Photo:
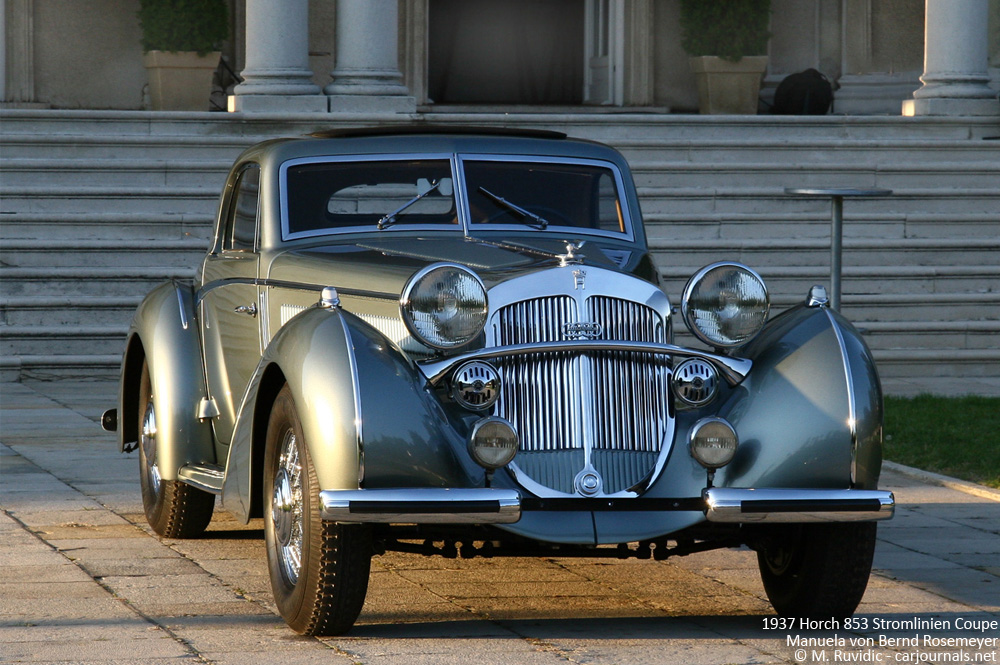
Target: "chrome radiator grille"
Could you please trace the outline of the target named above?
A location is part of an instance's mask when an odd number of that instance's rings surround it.
[[[583,354],[551,353],[505,359],[498,365],[502,378],[501,396],[494,413],[511,421],[519,432],[520,448],[515,464],[537,482],[560,492],[572,493],[574,476],[583,468],[585,457],[602,476],[604,494],[628,489],[648,475],[660,451],[670,427],[668,391],[669,369],[663,357],[621,352],[595,352]],[[569,296],[554,296],[515,303],[499,310],[493,324],[496,345],[525,344],[566,339],[566,324],[595,323],[599,325],[586,327],[592,339],[665,342],[664,322],[656,311],[643,304],[605,296],[592,296],[581,303]]]

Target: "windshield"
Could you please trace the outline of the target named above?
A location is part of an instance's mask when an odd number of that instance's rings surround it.
[[[285,163],[282,186],[283,238],[288,239],[342,232],[375,231],[388,234],[398,229],[451,229],[468,231],[517,228],[523,230],[623,234],[631,235],[621,205],[620,177],[610,164],[580,160],[550,161],[535,157],[487,156],[462,155],[457,161],[444,154],[421,158],[322,160],[313,158]],[[461,165],[461,177],[455,177],[452,171],[453,164]],[[465,192],[454,191],[463,183]]]
[[[416,160],[305,163],[290,166],[286,173],[286,238],[347,229],[366,230],[393,225],[458,225],[450,164],[448,159]]]
[[[528,225],[535,228],[570,227],[624,233],[625,229],[615,176],[611,169],[598,165],[499,161],[475,161],[467,159],[463,161],[469,200],[471,225]]]

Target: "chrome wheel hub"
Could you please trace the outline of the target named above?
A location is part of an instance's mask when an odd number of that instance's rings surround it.
[[[148,484],[154,495],[160,492],[161,478],[157,463],[156,444],[156,422],[154,404],[151,398],[147,404],[141,428],[140,443],[145,464],[145,473]]]
[[[297,582],[301,568],[303,537],[303,512],[302,471],[296,437],[293,431],[288,431],[283,440],[277,469],[275,473],[271,503],[271,519],[274,533],[277,557],[285,577],[293,585]]]

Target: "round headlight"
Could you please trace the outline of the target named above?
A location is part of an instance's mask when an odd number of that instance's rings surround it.
[[[690,453],[698,463],[709,469],[715,469],[726,465],[734,458],[739,443],[738,437],[733,427],[724,418],[710,417],[699,420],[692,429],[690,437]]]
[[[511,423],[499,417],[487,417],[475,422],[468,444],[469,453],[477,463],[487,469],[492,470],[505,466],[513,459],[517,452],[518,440],[515,429]]]
[[[685,287],[682,299],[682,314],[687,325],[693,334],[705,343],[721,348],[732,348],[746,343],[760,331],[766,321],[769,309],[769,295],[762,279],[757,273],[742,265],[734,263],[717,263],[702,268],[689,281]]]
[[[411,334],[422,343],[434,348],[449,349],[467,344],[479,335],[485,324],[488,310],[485,286],[480,279],[465,267],[454,264],[437,263],[426,267],[413,275],[404,288],[400,301],[403,319]]]

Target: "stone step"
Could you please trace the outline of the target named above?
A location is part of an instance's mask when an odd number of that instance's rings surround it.
[[[12,159],[58,159],[83,160],[142,159],[153,153],[158,159],[189,162],[204,161],[212,163],[224,161],[231,164],[242,151],[261,140],[275,137],[216,137],[164,136],[146,137],[104,135],[67,137],[62,135],[12,135],[4,133],[4,155]]]
[[[705,188],[711,190],[721,181],[730,180],[739,183],[740,187],[773,187],[775,182],[798,188],[871,187],[898,190],[957,188],[989,188],[1000,179],[1000,149],[991,154],[961,162],[933,160],[916,164],[873,165],[869,171],[862,165],[846,161],[818,160],[797,160],[791,155],[781,163],[729,161],[702,163],[657,161],[630,163],[637,187]]]
[[[830,211],[831,204],[829,199],[793,196],[786,194],[783,187],[725,187],[703,188],[663,187],[640,187],[638,193],[644,214],[655,216],[666,214],[687,216],[713,214],[723,216],[753,214],[776,214],[807,211],[811,212]],[[976,188],[964,188],[950,187],[934,189],[921,188],[894,189],[892,196],[887,197],[851,199],[844,204],[845,218],[862,220],[871,215],[919,211],[924,214],[975,213],[996,215],[1000,207],[1000,189],[994,187]],[[852,183],[853,187],[870,187],[875,183]]]
[[[650,243],[654,260],[658,266],[687,266],[695,269],[712,262],[722,260],[737,261],[756,268],[830,265],[830,239],[778,239],[770,240],[654,240]],[[943,265],[968,266],[995,266],[1000,245],[1000,236],[986,238],[908,239],[850,238],[843,240],[842,262],[846,266],[878,266],[904,264],[911,266],[939,266]]]
[[[174,214],[192,214],[209,215],[216,210],[222,186],[221,181],[217,187],[141,187],[99,186],[75,187],[53,186],[21,187],[0,187],[0,214],[23,213],[44,213],[53,214],[91,212],[96,210],[115,213],[142,212],[168,212]]]
[[[1000,265],[989,266],[846,266],[842,274],[842,293],[845,299],[856,295],[893,296],[907,294],[915,296],[939,293],[959,293],[1000,292]],[[806,294],[813,284],[829,285],[829,268],[825,266],[805,266],[791,267],[763,267],[759,272],[772,294]],[[673,302],[679,302],[679,297],[692,271],[687,267],[660,266],[661,286]]]
[[[643,212],[648,237],[651,243],[668,243],[672,241],[727,239],[737,243],[747,239],[770,238],[823,238],[829,241],[831,224],[829,204],[822,210],[816,210],[778,213],[774,212],[738,213],[724,215],[712,212],[694,214],[656,213]],[[885,238],[890,239],[915,238],[970,238],[995,237],[1000,229],[998,213],[965,213],[952,211],[940,213],[907,212],[903,213],[879,213],[857,217],[850,211],[845,210],[843,234],[845,238]]]
[[[141,295],[111,297],[105,296],[65,296],[56,294],[12,297],[0,298],[0,326],[34,326],[57,325],[77,326],[122,325],[128,323],[142,299]]]
[[[70,296],[141,297],[163,282],[172,279],[193,279],[194,267],[163,267],[127,268],[114,267],[8,268],[0,269],[0,286],[5,297],[15,297],[40,295],[49,296]]]
[[[854,164],[860,170],[889,169],[909,165],[919,169],[921,165],[938,163],[995,162],[1000,151],[1000,140],[971,140],[967,137],[956,140],[936,138],[930,139],[844,140],[831,136],[806,139],[793,135],[779,142],[743,137],[718,138],[707,135],[685,140],[674,140],[658,138],[633,140],[626,138],[614,141],[614,145],[628,160],[633,169],[644,169],[644,164],[667,163],[687,164],[693,167],[717,165],[769,164],[773,166],[792,164],[822,165],[827,162]]]
[[[896,349],[873,351],[877,367],[882,378],[911,378],[926,379],[930,377],[950,378],[971,377],[1000,377],[1000,349],[995,348],[989,349],[944,349],[938,348],[916,349]],[[933,392],[933,382],[925,383],[927,392]]]
[[[128,325],[79,326],[59,325],[57,326],[4,326],[2,339],[0,339],[0,355],[16,356],[33,354],[50,356],[95,354],[106,355],[123,352]]]
[[[64,159],[13,158],[0,161],[0,184],[10,190],[36,187],[42,183],[51,183],[66,187],[80,187],[105,186],[110,183],[130,188],[141,187],[190,187],[203,186],[210,182],[218,182],[220,191],[233,160],[168,160],[161,157],[154,159],[127,159],[118,157],[102,159]]]
[[[706,135],[719,139],[783,141],[834,138],[844,141],[857,140],[883,141],[893,138],[911,140],[917,137],[932,140],[963,140],[997,135],[995,118],[848,116],[727,116],[675,115],[626,109],[528,109],[513,107],[484,113],[481,109],[434,111],[419,114],[422,121],[430,124],[543,128],[585,135],[596,140],[621,139],[677,140],[702,138]],[[379,126],[412,123],[411,118],[394,114],[338,114],[335,120],[320,114],[236,114],[197,112],[93,111],[36,109],[4,109],[0,114],[5,134],[116,135],[175,135],[200,136],[297,135],[337,127]]]
[[[92,212],[23,212],[0,215],[0,241],[27,240],[42,238],[59,238],[69,241],[105,239],[160,240],[199,239],[206,250],[213,230],[214,210],[210,213],[206,212],[179,214],[142,212],[138,213]]]
[[[176,240],[66,240],[62,239],[45,241],[44,246],[33,240],[6,240],[0,247],[0,265],[7,267],[120,267],[155,265],[196,266],[206,253],[207,243],[197,238]]]
[[[120,374],[121,353],[100,355],[94,354],[48,356],[48,355],[29,354],[14,356],[0,356],[0,373],[5,381],[76,379],[117,380]]]

